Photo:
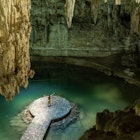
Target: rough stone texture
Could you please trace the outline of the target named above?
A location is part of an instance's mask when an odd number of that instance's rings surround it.
[[[117,5],[121,5],[121,0],[115,0],[115,4]]]
[[[133,0],[132,1],[132,6],[131,19],[131,33],[133,34],[134,33],[139,34],[139,26],[140,16],[139,11],[140,13],[140,5],[138,4]]]
[[[133,84],[139,87],[140,87],[140,70],[136,68],[133,68],[132,65],[130,65],[131,67],[129,68],[125,67],[121,67],[120,61],[121,57],[120,55],[115,55],[113,56],[105,57],[101,58],[95,57],[87,58],[83,57],[79,58],[75,57],[46,57],[32,56],[31,59],[33,65],[35,70],[36,70],[37,76],[39,73],[38,79],[39,77],[43,77],[48,74],[46,74],[46,70],[49,66],[49,64],[58,64],[71,65],[71,67],[78,66],[87,67],[92,68],[98,71],[102,72],[107,75],[109,76],[120,77],[118,78],[123,79],[127,82],[131,84]],[[44,63],[46,64],[44,67]],[[41,75],[40,73],[41,71]],[[47,78],[49,78],[48,76]],[[140,58],[140,55],[139,56]]]
[[[132,105],[127,107],[122,111],[110,112],[107,110],[102,111],[104,112],[97,113],[96,120],[96,128],[93,128],[87,131],[80,139],[81,140],[88,140],[92,139],[101,140],[124,140],[122,139],[129,140],[139,140],[140,136],[140,115],[139,117],[140,111],[140,100],[138,100]]]
[[[29,11],[31,6],[30,4],[30,0],[23,1],[21,0],[0,0],[0,94],[4,95],[5,96],[7,100],[11,100],[19,91],[19,89],[22,85],[26,89],[28,85],[28,77],[33,77],[34,72],[30,69],[29,45],[29,41],[31,26],[30,28],[29,17],[30,16]]]
[[[30,38],[30,49],[31,55],[49,56],[92,57],[106,57],[115,54],[122,53],[121,65],[129,67],[131,66],[138,67],[139,63],[140,63],[139,58],[136,58],[136,55],[140,53],[140,28],[139,24],[140,16],[140,5],[139,0],[130,0],[132,1],[124,0],[125,1],[116,0],[115,2],[110,0],[109,1],[89,0],[76,0],[71,3],[72,7],[69,6],[69,1],[66,2],[61,0],[32,0],[31,19],[32,30]],[[19,87],[22,86],[26,88],[28,84],[28,77],[33,76],[34,72],[30,70],[29,48],[28,47],[29,43],[28,41],[30,33],[29,14],[30,4],[29,0],[23,2],[14,0],[3,1],[1,0],[0,3],[0,9],[1,14],[0,23],[0,77],[0,93],[4,95],[8,99],[6,100],[11,100],[15,94],[19,93]],[[73,22],[71,30],[67,28],[67,22],[70,18],[69,27],[71,23],[72,17],[73,15]],[[126,61],[128,56],[129,56],[128,61]],[[64,8],[65,4],[68,5]],[[70,10],[70,12],[66,10]]]
[[[73,15],[71,12],[71,17],[73,16],[73,22],[71,28],[67,28],[66,12],[65,1],[55,0],[57,1],[49,0],[36,1],[32,1],[31,18],[32,31],[30,41],[30,48],[31,56],[39,56],[43,57],[50,56],[61,57],[65,63],[65,57],[72,57],[77,58],[76,62],[68,58],[69,63],[74,64],[81,65],[81,57],[86,58],[92,58],[91,62],[88,66],[93,67],[95,66],[96,69],[102,71],[108,75],[114,75],[125,79],[131,83],[136,83],[136,85],[139,85],[139,79],[134,80],[125,73],[124,70],[128,68],[135,68],[139,69],[140,65],[140,32],[139,19],[140,5],[139,1],[133,0],[130,1],[126,0],[114,0],[116,1],[108,0],[76,0],[75,2]],[[114,60],[117,70],[109,70],[113,68],[107,68],[109,64],[104,63],[101,64],[93,60],[97,59],[94,57],[101,57],[103,60],[110,56],[115,56],[113,55],[118,55],[118,59]],[[99,67],[97,67],[93,64],[91,63],[96,63]],[[83,65],[87,65],[84,61]],[[79,58],[79,63],[77,62]]]
[[[140,116],[140,100],[136,101],[134,108],[135,110],[135,114],[136,116]]]
[[[101,0],[91,0],[91,9],[92,13],[94,16],[94,22],[96,25],[97,20],[99,7],[100,1]]]
[[[67,24],[70,29],[72,22],[72,21],[74,10],[75,4],[75,0],[66,0],[65,8],[66,14],[66,18]]]
[[[66,128],[71,124],[76,121],[79,116],[79,108],[74,103],[70,103],[71,107],[71,110],[69,114],[63,118],[56,120],[51,122],[50,129],[51,129],[56,132],[60,130],[62,130]],[[10,126],[14,127],[16,130],[18,132],[22,134],[24,132],[25,132],[28,127],[28,126],[32,121],[34,117],[33,117],[28,109],[28,105],[22,112],[18,114],[13,118],[10,121]]]
[[[58,130],[62,129],[61,130],[66,128],[71,124],[76,121],[79,116],[79,114],[80,112],[78,107],[76,107],[78,106],[73,103],[69,103],[71,104],[71,111],[67,116],[60,120],[52,122],[50,127],[55,131]]]
[[[45,134],[51,123],[51,121],[58,119],[59,119],[65,116],[70,112],[71,108],[71,106],[69,102],[65,99],[58,96],[51,96],[51,105],[52,106],[48,107],[48,97],[46,96],[41,98],[40,98],[36,100],[32,103],[31,104],[28,108],[30,112],[34,117],[34,118],[28,128],[25,132],[21,138],[21,140],[43,140]]]
[[[32,31],[31,36],[30,43],[31,48],[30,50],[32,55],[51,56],[77,56],[81,57],[81,56],[85,57],[98,56],[98,57],[107,56],[114,54],[114,53],[127,52],[134,50],[139,47],[139,43],[138,36],[135,38],[133,34],[139,34],[139,4],[135,4],[135,0],[131,1],[123,0],[124,1],[116,0],[116,5],[114,1],[109,1],[105,4],[104,1],[94,0],[77,0],[74,5],[74,2],[67,1],[65,5],[65,1],[55,0],[57,1],[49,0],[43,0],[39,1],[35,0],[37,1],[32,1],[31,18]],[[67,20],[68,15],[71,15],[71,20],[73,18],[72,28],[68,30],[67,26],[68,18]],[[67,11],[70,4],[72,5],[70,11],[70,13]],[[73,8],[73,4],[74,6],[74,14],[72,14]],[[60,36],[57,38],[56,40],[56,36]],[[68,25],[70,26],[71,21]],[[64,31],[61,33],[62,29]],[[52,37],[54,39],[52,42]]]

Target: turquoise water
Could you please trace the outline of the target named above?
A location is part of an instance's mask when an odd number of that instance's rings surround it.
[[[140,90],[133,86],[131,86],[123,82],[118,79],[109,78],[99,73],[88,74],[84,72],[79,74],[77,73],[69,75],[66,72],[65,75],[62,71],[62,73],[56,74],[53,78],[51,77],[47,80],[35,80],[29,82],[29,86],[27,90],[21,89],[20,94],[14,98],[13,102],[6,102],[3,96],[0,97],[0,140],[19,140],[25,129],[19,129],[23,126],[15,126],[11,125],[11,120],[26,107],[29,103],[38,98],[44,95],[47,95],[54,92],[59,95],[77,104],[80,110],[80,114],[78,120],[74,123],[70,125],[65,129],[56,131],[50,130],[47,137],[47,140],[77,140],[84,132],[86,130],[92,127],[95,123],[96,113],[102,111],[107,108],[112,111],[123,108],[130,103],[135,99],[137,99],[136,94]],[[60,76],[55,76],[58,74]]]

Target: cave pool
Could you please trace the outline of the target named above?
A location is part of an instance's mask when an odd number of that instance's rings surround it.
[[[134,101],[134,100],[139,98],[138,93],[140,89],[134,86],[130,85],[119,79],[116,79],[112,77],[108,77],[101,73],[94,71],[80,68],[80,73],[78,69],[68,71],[68,69],[63,70],[53,71],[47,76],[39,79],[35,78],[29,81],[29,85],[26,90],[22,88],[19,95],[15,97],[12,102],[6,102],[4,97],[0,96],[0,140],[19,140],[22,135],[26,129],[23,125],[17,122],[18,126],[11,125],[11,122],[15,116],[16,116],[30,103],[34,100],[45,95],[55,92],[57,95],[61,96],[74,103],[77,104],[80,110],[79,118],[74,123],[70,124],[67,128],[54,131],[54,130],[50,129],[48,133],[47,138],[43,138],[46,140],[76,140],[88,129],[92,127],[95,123],[96,113],[104,110],[105,109],[109,109],[110,111],[114,111],[120,109],[122,109]]]

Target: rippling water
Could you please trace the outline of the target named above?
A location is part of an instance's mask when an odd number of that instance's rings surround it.
[[[74,123],[65,128],[67,129],[54,131],[50,129],[48,135],[46,139],[49,140],[77,140],[84,132],[95,124],[95,118],[97,112],[102,111],[107,108],[112,111],[123,108],[134,100],[138,98],[138,92],[140,89],[129,85],[123,82],[118,79],[109,78],[100,73],[89,73],[84,71],[80,73],[73,71],[71,74],[63,71],[56,72],[52,73],[56,76],[49,76],[48,80],[38,80],[30,81],[29,86],[27,90],[21,89],[20,94],[14,98],[13,102],[6,102],[4,97],[0,97],[0,140],[19,140],[21,136],[25,130],[25,126],[19,122],[14,122],[18,124],[14,126],[11,122],[14,120],[15,116],[19,113],[30,103],[34,100],[44,95],[47,95],[54,92],[59,95],[77,104],[80,110],[80,114],[78,120]]]

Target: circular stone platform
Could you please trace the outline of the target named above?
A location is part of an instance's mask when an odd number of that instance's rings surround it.
[[[67,115],[70,111],[71,110],[71,106],[69,102],[65,99],[61,97],[57,96],[51,96],[51,105],[52,106],[48,107],[48,96],[47,96],[40,98],[36,100],[32,103],[30,104],[28,108],[30,112],[34,117],[34,118],[29,126],[23,135],[20,140],[43,140],[45,134],[50,125],[53,120],[60,119]]]

